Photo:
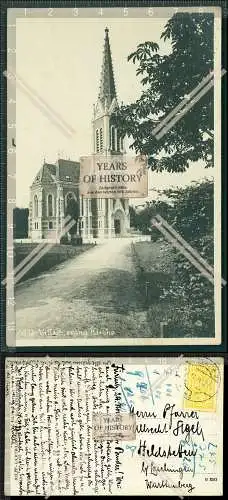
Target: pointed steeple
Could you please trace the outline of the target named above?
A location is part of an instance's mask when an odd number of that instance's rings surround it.
[[[114,77],[113,71],[111,51],[110,47],[109,36],[109,30],[106,26],[105,31],[105,36],[103,56],[103,61],[101,73],[100,87],[99,91],[98,100],[104,104],[107,102],[108,106],[110,105],[114,97],[116,97],[116,93]]]

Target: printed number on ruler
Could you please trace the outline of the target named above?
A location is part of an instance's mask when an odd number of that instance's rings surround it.
[[[46,14],[50,17],[53,17],[55,15],[54,10],[53,8],[48,8],[48,14]]]

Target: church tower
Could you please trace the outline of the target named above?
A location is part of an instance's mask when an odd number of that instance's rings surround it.
[[[54,164],[44,163],[35,178],[30,188],[29,235],[32,240],[37,241],[43,239],[59,241],[64,224],[68,202],[72,197],[79,202],[79,218],[78,229],[84,242],[90,241],[96,238],[100,239],[125,236],[129,231],[130,226],[129,205],[129,199],[97,198],[84,198],[80,193],[79,189],[81,164],[76,161],[60,159]],[[113,113],[118,107],[109,39],[109,31],[106,27],[105,34],[103,60],[98,98],[94,110],[92,124],[93,154],[104,155],[124,155],[123,141],[113,120]]]
[[[97,102],[94,108],[92,124],[93,146],[93,153],[101,155],[121,155],[125,152],[124,147],[123,139],[120,134],[118,128],[114,124],[112,118],[112,114],[118,107],[112,60],[109,37],[109,31],[106,27],[105,33],[102,68],[101,73],[100,84]],[[129,228],[129,203],[127,199],[123,200],[105,199],[92,200],[93,226],[95,229],[94,237],[109,237],[117,235],[123,236]]]
[[[97,103],[94,107],[93,126],[93,153],[104,153],[112,154],[123,153],[123,139],[121,138],[117,128],[112,123],[112,113],[118,106],[114,77],[112,61],[109,38],[109,31],[107,27],[105,30],[105,36],[102,67],[101,74],[100,85]]]

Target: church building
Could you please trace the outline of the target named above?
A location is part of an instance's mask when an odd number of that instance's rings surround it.
[[[79,181],[81,173],[79,162],[62,159],[58,159],[56,164],[44,163],[35,178],[30,189],[29,224],[29,237],[33,240],[49,239],[59,241],[59,235],[64,225],[68,200],[73,198],[79,203],[79,215],[78,230],[83,238],[83,242],[90,241],[95,238],[100,239],[125,236],[130,231],[129,199],[91,199],[80,197],[79,188]],[[93,142],[93,153],[108,155],[124,154],[124,148],[123,139],[112,120],[112,115],[118,106],[113,69],[109,38],[109,31],[106,27],[100,86],[97,102],[93,110],[92,130]]]

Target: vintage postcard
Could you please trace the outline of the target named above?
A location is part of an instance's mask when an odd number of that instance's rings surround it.
[[[221,345],[221,290],[226,283],[221,274],[221,81],[224,72],[221,63],[221,9],[217,7],[180,7],[135,8],[8,9],[8,65],[5,74],[8,81],[8,230],[7,276],[4,283],[7,289],[7,346],[163,345]]]
[[[9,496],[98,495],[154,495],[187,497],[200,495],[211,496],[223,495],[223,359],[217,358],[119,358],[103,359],[91,358],[51,358],[46,356],[37,358],[6,358],[5,488],[5,494]]]

